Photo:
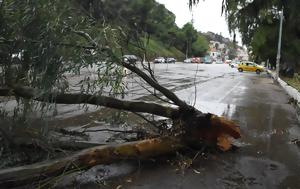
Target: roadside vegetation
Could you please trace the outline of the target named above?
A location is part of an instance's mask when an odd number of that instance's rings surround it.
[[[296,89],[300,92],[300,77],[298,73],[296,73],[295,72],[294,77],[290,78],[292,77],[282,77],[282,81],[283,80],[289,85]]]
[[[186,52],[189,57],[194,56],[201,56],[205,55],[208,49],[208,43],[206,38],[195,29],[191,23],[188,23],[181,28],[178,27],[175,22],[175,15],[164,7],[165,6],[160,4],[153,0],[136,0],[110,1],[106,0],[101,2],[89,1],[78,1],[86,10],[90,11],[93,17],[96,18],[98,23],[109,23],[110,25],[120,27],[129,34],[126,40],[130,43],[131,40],[142,40],[138,47],[149,51],[148,58],[152,59],[158,56],[168,57],[169,56],[184,60],[183,59]],[[140,57],[144,56],[136,50],[131,48],[129,49],[124,46],[124,53],[139,55]],[[94,5],[98,3],[98,7]]]
[[[165,47],[165,45],[160,41],[159,40],[150,38],[151,39],[146,39],[142,38],[142,41],[146,46],[147,57],[149,60],[153,60],[154,58],[162,56],[163,57],[173,57],[177,59],[178,60],[182,60],[185,58],[185,54],[184,53],[173,46],[169,47]],[[130,47],[129,45],[128,50],[126,53],[133,54],[143,55],[143,53],[144,51],[139,48],[135,47]]]

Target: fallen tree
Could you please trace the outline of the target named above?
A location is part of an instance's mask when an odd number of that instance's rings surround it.
[[[164,106],[153,103],[127,101],[106,97],[89,95],[73,94],[47,94],[47,98],[35,95],[39,92],[31,88],[18,86],[10,89],[6,88],[0,89],[0,94],[8,96],[15,95],[34,100],[69,104],[82,103],[86,103],[137,112],[144,112],[166,117],[172,119],[174,124],[171,132],[167,136],[163,136],[159,138],[149,139],[115,145],[106,145],[87,149],[79,152],[67,157],[47,162],[7,169],[0,171],[0,184],[4,186],[14,186],[35,181],[62,174],[69,170],[75,169],[80,170],[87,169],[98,164],[108,164],[121,159],[143,159],[176,152],[176,151],[186,147],[199,147],[205,143],[214,144],[224,151],[228,150],[231,146],[230,137],[239,138],[240,134],[239,128],[232,122],[220,117],[210,114],[204,114],[197,110],[193,107],[183,103],[178,107],[172,107]],[[166,90],[167,93],[173,93],[170,91]]]
[[[124,36],[121,30],[116,33],[116,29],[109,29],[109,26],[94,26],[99,28],[93,28],[94,22],[82,30],[82,21],[78,15],[73,15],[74,11],[68,9],[68,5],[61,1],[48,1],[52,3],[63,4],[69,12],[58,15],[68,16],[53,21],[53,27],[60,27],[53,31],[58,35],[52,36],[50,28],[45,23],[41,24],[40,38],[36,40],[14,40],[13,36],[3,37],[6,45],[1,55],[6,64],[1,71],[1,76],[5,77],[5,82],[0,88],[0,96],[7,96],[28,101],[37,101],[46,103],[67,104],[90,104],[138,113],[146,113],[172,119],[173,127],[159,137],[115,145],[106,145],[87,149],[64,158],[42,163],[7,169],[0,171],[0,184],[5,185],[17,185],[59,175],[70,169],[86,169],[98,164],[108,164],[121,159],[130,159],[134,158],[141,159],[172,153],[182,148],[189,147],[198,147],[206,143],[214,145],[224,151],[230,149],[231,145],[230,137],[240,138],[240,128],[232,122],[221,117],[207,113],[203,113],[180,99],[174,92],[159,84],[149,63],[138,63],[134,61],[124,61],[116,51],[122,51],[122,44],[115,44]],[[115,93],[119,92],[119,87],[122,82],[124,68],[128,69],[137,77],[146,83],[146,88],[152,87],[160,95],[159,100],[169,104],[163,105],[152,102],[120,100],[112,95],[108,96],[99,95],[103,91],[92,93],[88,90],[83,90],[76,94],[56,86],[64,79],[65,75],[71,71],[80,72],[80,69],[90,66],[97,66],[97,80],[93,82],[90,78],[81,80],[89,87],[93,84],[97,84],[101,90],[107,86],[111,87]],[[11,71],[12,53],[16,49],[23,53],[19,74]],[[86,47],[94,52],[90,55],[90,63],[85,63],[86,59],[75,59],[85,57]],[[70,43],[66,46],[57,43],[57,41],[69,41],[74,42],[76,39],[81,42],[85,40],[85,44]],[[74,19],[78,19],[80,24],[73,24],[67,14],[71,14]],[[15,6],[27,7],[26,3],[14,1]],[[49,14],[54,14],[41,5],[36,7],[42,9]],[[8,45],[12,51],[5,52]],[[69,50],[73,53],[59,54]],[[4,1],[3,6],[11,6]],[[61,10],[53,8],[52,12]],[[47,34],[50,39],[43,37]],[[118,34],[122,36],[115,39]],[[152,93],[154,97],[158,95]]]
[[[172,92],[163,87],[136,67],[122,63],[129,69],[143,78],[152,86],[177,104],[176,107],[165,106],[149,102],[127,101],[110,97],[81,94],[62,94],[48,93],[44,94],[33,88],[17,85],[12,86],[0,89],[1,96],[15,96],[33,100],[52,103],[75,104],[85,103],[135,112],[139,112],[148,113],[169,118],[173,120],[173,127],[171,132],[166,136],[154,139],[150,139],[117,145],[111,145],[96,147],[81,151],[69,157],[38,164],[13,168],[0,171],[0,183],[5,186],[16,185],[53,176],[58,175],[67,170],[76,168],[85,169],[98,164],[107,164],[121,159],[146,158],[167,154],[188,146],[193,147],[203,145],[204,142],[218,146],[222,150],[226,151],[232,146],[229,137],[240,138],[240,133],[239,128],[232,122],[220,117],[210,114],[205,114],[182,101]]]

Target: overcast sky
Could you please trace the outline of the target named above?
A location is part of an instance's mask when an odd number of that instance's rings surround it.
[[[225,37],[232,39],[233,38],[229,33],[226,21],[224,16],[221,16],[221,10],[222,0],[200,0],[198,5],[195,7],[193,7],[194,23],[194,27],[199,31],[204,32],[211,31],[215,33],[221,34]],[[176,23],[180,28],[186,23],[191,21],[192,17],[192,13],[189,9],[188,4],[188,0],[155,0],[158,2],[165,5],[165,7],[176,15]],[[238,35],[237,37],[238,42],[241,43]]]

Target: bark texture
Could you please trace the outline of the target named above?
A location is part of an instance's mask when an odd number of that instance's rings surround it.
[[[108,145],[90,148],[85,150],[80,151],[70,156],[60,159],[24,166],[19,167],[0,170],[0,187],[7,187],[18,186],[25,183],[30,183],[44,179],[50,177],[57,176],[69,170],[84,170],[99,164],[109,164],[116,161],[126,159],[146,159],[148,158],[172,153],[184,147],[184,145],[177,138],[171,137],[162,137],[160,138],[148,139],[140,141],[132,142],[125,143],[116,145]]]
[[[33,88],[28,87],[24,86],[17,86],[17,85],[11,88],[0,88],[0,96],[17,96],[38,101],[45,102],[61,104],[85,104],[83,103],[101,106],[123,110],[135,112],[139,112],[148,113],[173,119],[179,116],[179,112],[178,108],[165,106],[154,103],[145,102],[141,101],[130,101],[122,100],[111,97],[87,94],[57,94],[53,93],[47,94],[43,94],[39,91]]]

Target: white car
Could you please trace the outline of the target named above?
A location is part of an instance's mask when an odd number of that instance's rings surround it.
[[[190,58],[186,59],[185,58],[184,63],[192,63],[192,59]]]
[[[176,59],[174,58],[168,58],[164,61],[167,63],[175,63],[176,61]]]
[[[163,57],[159,57],[153,60],[155,61],[152,62],[157,63],[165,63],[165,58]]]

